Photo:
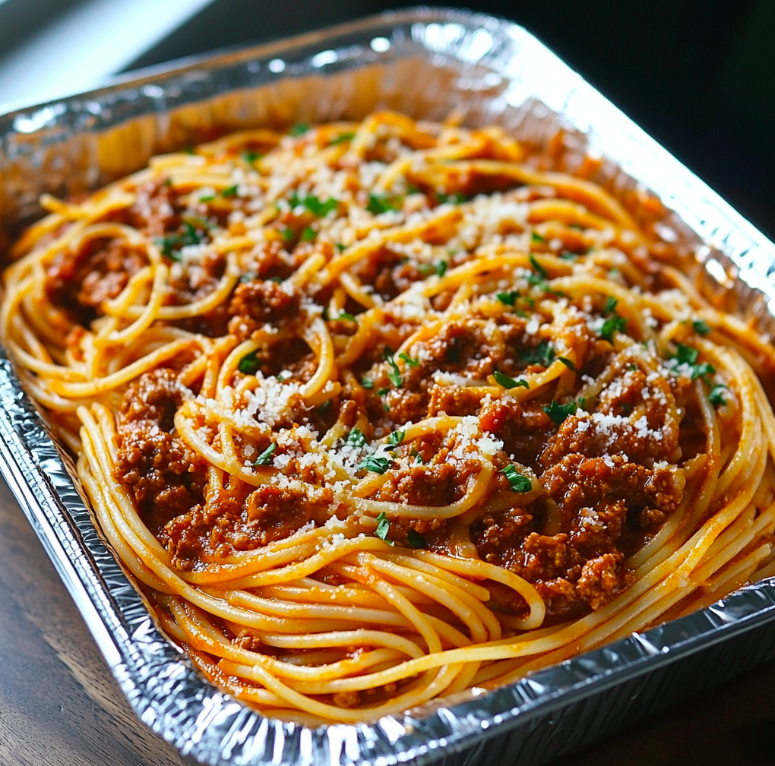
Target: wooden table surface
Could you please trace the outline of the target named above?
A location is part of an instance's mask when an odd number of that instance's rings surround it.
[[[0,766],[180,766],[184,763],[174,750],[146,729],[134,715],[109,672],[77,610],[14,499],[4,484],[0,484]],[[631,730],[579,753],[555,761],[551,766],[725,766],[775,764],[775,661],[706,694],[701,699],[667,711]]]

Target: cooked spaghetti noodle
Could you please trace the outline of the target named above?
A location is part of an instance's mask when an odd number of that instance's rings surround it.
[[[774,353],[757,331],[706,301],[655,231],[594,182],[551,169],[497,127],[471,130],[381,112],[357,124],[337,123],[279,133],[259,129],[151,160],[150,167],[79,202],[42,199],[50,214],[21,237],[6,275],[1,337],[57,435],[78,456],[78,471],[106,539],[152,603],[165,630],[217,684],[271,716],[308,723],[368,721],[473,687],[493,688],[541,667],[712,602],[748,581],[775,573],[771,541],[775,524],[775,419],[760,380],[775,371]]]

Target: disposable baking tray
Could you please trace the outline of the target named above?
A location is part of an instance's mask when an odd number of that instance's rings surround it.
[[[441,119],[456,111],[469,125],[500,123],[518,138],[540,147],[563,128],[569,166],[586,154],[601,160],[595,178],[625,202],[653,192],[668,208],[658,226],[661,236],[702,260],[707,289],[770,332],[773,327],[775,248],[764,236],[523,28],[496,18],[461,11],[418,9],[388,14],[282,42],[192,60],[122,80],[98,90],[0,116],[0,247],[7,244],[22,225],[40,214],[37,201],[42,191],[64,196],[85,192],[142,167],[150,156],[247,126],[360,118],[376,108],[391,108],[421,118]],[[54,444],[39,413],[22,389],[12,365],[0,349],[0,468],[82,613],[109,666],[138,716],[193,764],[321,764],[381,766],[402,763],[534,765],[600,737],[657,709],[775,656],[775,582],[765,581],[742,589],[709,608],[536,673],[505,688],[479,695],[467,694],[368,725],[332,725],[314,729],[267,719],[210,685],[160,633],[143,600],[109,550],[96,527],[68,456]]]

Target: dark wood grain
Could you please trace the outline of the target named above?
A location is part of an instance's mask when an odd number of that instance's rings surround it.
[[[182,766],[184,762],[173,749],[152,734],[134,715],[108,670],[83,621],[42,548],[4,483],[0,483],[0,766]],[[674,708],[641,725],[582,752],[555,761],[551,766],[725,766],[775,764],[775,751],[771,744],[775,729],[775,663],[771,663],[678,708]]]

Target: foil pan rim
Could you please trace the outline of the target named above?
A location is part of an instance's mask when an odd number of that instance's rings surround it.
[[[709,608],[537,672],[509,686],[422,714],[387,717],[373,724],[332,724],[315,730],[264,718],[203,680],[157,630],[143,600],[115,561],[97,532],[83,498],[5,354],[0,349],[0,468],[82,613],[119,684],[140,718],[184,755],[212,765],[317,762],[393,765],[402,762],[424,763],[481,742],[534,717],[617,683],[624,676],[633,678],[775,619],[775,581],[764,581],[736,592]],[[660,172],[667,170],[679,185],[672,199],[680,200],[686,186],[691,187],[689,197],[715,210],[739,233],[740,248],[726,254],[744,270],[751,263],[740,256],[762,248],[775,264],[775,246],[720,197],[521,27],[488,15],[448,9],[418,8],[392,12],[286,40],[209,56],[192,58],[118,78],[113,84],[71,97],[13,111],[0,117],[0,139],[3,126],[67,103],[84,103],[127,89],[173,79],[203,66],[213,67],[307,49],[327,41],[400,24],[461,24],[469,29],[484,28],[506,45],[515,39],[556,63],[565,78],[577,78],[576,91],[592,102],[611,126],[612,135],[624,135],[659,161]],[[770,267],[758,282],[770,298],[775,293]],[[705,220],[689,221],[702,237],[712,231]],[[574,109],[572,98],[564,107]]]

